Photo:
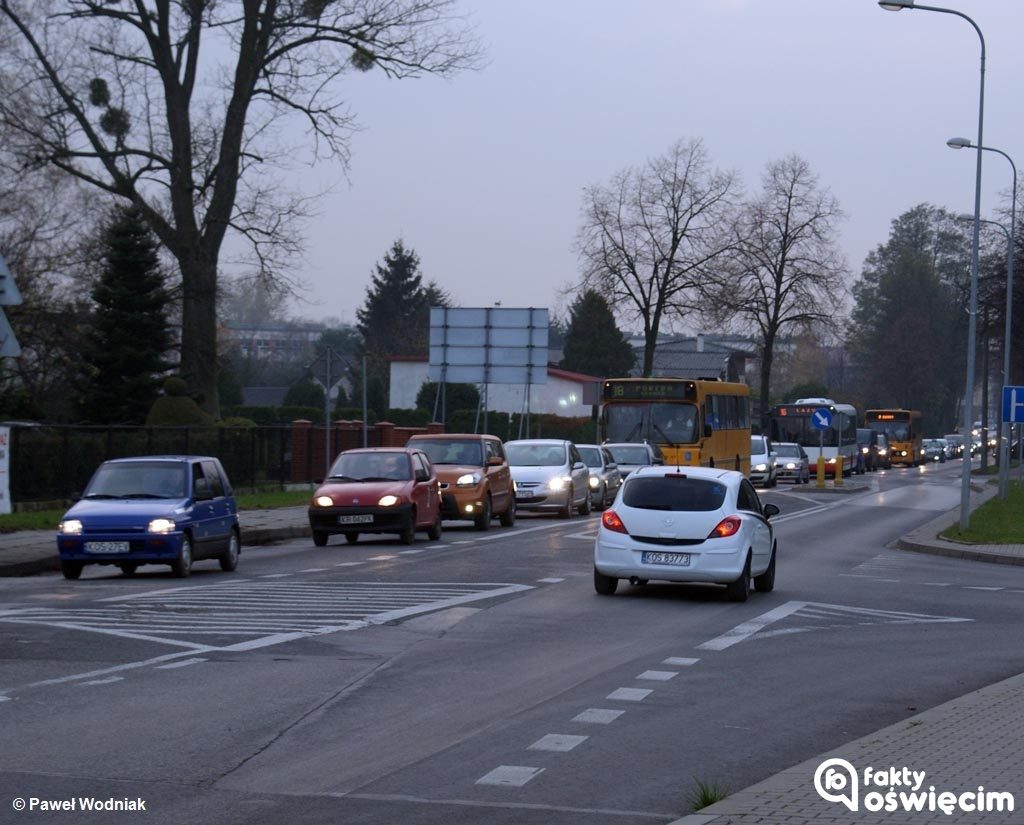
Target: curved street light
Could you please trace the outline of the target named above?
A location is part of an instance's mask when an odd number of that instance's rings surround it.
[[[1017,171],[1014,161],[1007,153],[994,147],[980,146],[982,151],[990,151],[1000,154],[1010,163],[1013,174],[1013,180],[1011,200],[1011,219],[1008,239],[1006,299],[1004,325],[1003,381],[1004,386],[1011,384],[1010,370],[1011,358],[1014,263],[1015,214],[1017,195]],[[1009,436],[1012,431],[1012,426],[1003,421],[1000,414],[999,431],[1000,445],[999,498],[1006,500],[1008,493],[1009,461]],[[968,138],[957,137],[948,139],[946,144],[952,148],[975,148]],[[995,224],[1005,231],[1007,230],[1000,224]],[[991,221],[983,221],[987,223],[995,223]]]
[[[973,402],[975,378],[977,305],[981,211],[980,202],[981,194],[984,99],[984,82],[986,51],[984,37],[978,25],[966,14],[952,9],[915,4],[914,0],[879,0],[879,6],[889,11],[922,10],[954,15],[967,21],[978,34],[981,48],[980,69],[980,83],[976,172],[974,214],[973,221],[970,296],[968,315],[968,328],[966,386],[964,406],[965,429],[969,430],[973,422]],[[967,531],[970,521],[970,479],[971,463],[969,457],[964,463],[961,484],[960,530]]]

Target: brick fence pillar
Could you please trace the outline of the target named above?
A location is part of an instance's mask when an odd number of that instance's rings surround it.
[[[429,434],[439,434],[445,432],[445,424],[442,422],[431,422],[426,425],[426,432]]]
[[[297,483],[309,481],[312,477],[312,471],[310,451],[312,422],[308,420],[296,420],[291,423],[291,449],[290,480]]]

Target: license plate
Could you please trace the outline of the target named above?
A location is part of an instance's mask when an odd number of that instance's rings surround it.
[[[359,524],[372,523],[374,519],[373,514],[366,514],[362,515],[339,515],[337,520],[338,524]]]
[[[690,566],[690,554],[646,551],[642,553],[642,563],[647,564],[654,564],[678,566]]]
[[[129,542],[125,541],[91,541],[86,543],[86,552],[102,554],[105,553],[125,553],[129,552]]]
[[[516,498],[521,499],[532,498],[533,494],[531,490],[520,489],[522,490],[516,489]]]

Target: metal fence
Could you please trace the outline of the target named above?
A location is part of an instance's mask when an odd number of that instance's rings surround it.
[[[291,480],[291,425],[284,424],[252,427],[184,427],[17,425],[11,427],[9,484],[12,502],[18,503],[69,499],[81,492],[98,465],[111,458],[144,455],[211,455],[220,458],[234,487],[282,486]]]

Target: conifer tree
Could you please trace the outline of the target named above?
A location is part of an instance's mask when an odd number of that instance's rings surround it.
[[[595,290],[589,289],[582,292],[570,306],[570,316],[564,342],[564,357],[560,364],[563,368],[586,374],[602,377],[626,376],[634,366],[635,354],[622,332],[618,329],[612,312],[605,298]]]
[[[166,314],[170,298],[157,254],[157,244],[138,210],[133,208],[117,208],[102,238],[103,269],[91,293],[95,307],[92,327],[88,333],[83,354],[87,367],[87,382],[81,389],[79,407],[82,419],[100,423],[142,423],[159,393],[162,376],[170,366],[167,357],[172,342]]]

